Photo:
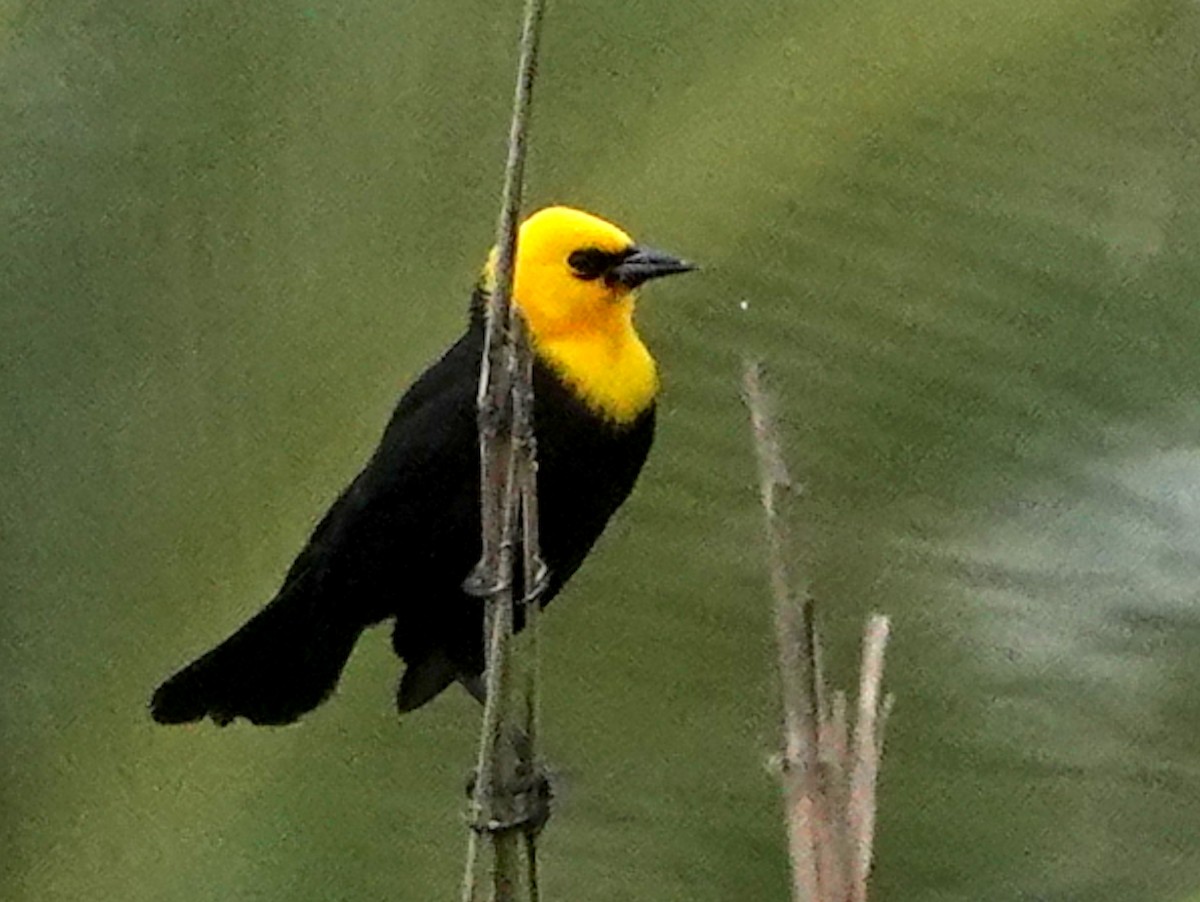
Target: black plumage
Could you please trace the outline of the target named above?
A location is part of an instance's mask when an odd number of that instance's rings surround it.
[[[396,698],[402,712],[421,706],[457,679],[469,681],[483,670],[483,603],[461,589],[480,552],[479,467],[475,403],[484,334],[481,294],[477,291],[467,332],[408,389],[399,402],[372,458],[328,510],[289,570],[276,597],[228,639],[164,682],[151,699],[151,715],[160,723],[182,723],[210,717],[220,725],[242,716],[257,724],[290,723],[329,697],[362,629],[394,617],[393,648],[408,665]],[[630,423],[620,425],[592,410],[539,358],[534,373],[541,543],[550,574],[545,603],[552,599],[578,567],[636,481],[653,439],[655,415],[652,403]]]

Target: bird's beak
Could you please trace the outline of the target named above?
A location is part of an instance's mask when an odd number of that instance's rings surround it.
[[[630,253],[608,273],[608,280],[632,289],[649,280],[669,275],[687,272],[697,269],[696,265],[664,252],[636,245]]]

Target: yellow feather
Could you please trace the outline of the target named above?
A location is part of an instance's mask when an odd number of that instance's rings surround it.
[[[633,245],[633,239],[615,225],[590,214],[567,207],[550,207],[533,214],[520,226],[513,295],[528,324],[535,353],[594,411],[616,424],[629,424],[653,403],[659,386],[655,362],[633,325],[635,294],[627,288],[602,280],[584,280],[575,275],[566,261],[572,252],[589,247],[616,253]],[[494,249],[483,272],[482,284],[489,293],[494,286],[495,253]]]

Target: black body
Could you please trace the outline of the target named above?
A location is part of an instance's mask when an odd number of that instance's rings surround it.
[[[330,508],[290,568],[276,597],[230,638],[167,680],[154,694],[150,711],[159,723],[189,722],[208,716],[221,725],[241,716],[260,724],[288,724],[330,695],[360,632],[369,625],[394,617],[393,648],[408,665],[396,699],[402,712],[421,706],[455,680],[476,678],[483,669],[483,602],[461,589],[480,554],[479,469],[476,398],[484,331],[478,291],[467,332],[401,397],[376,452]],[[541,544],[550,573],[544,603],[553,598],[582,562],[609,519],[631,491],[651,445],[654,429],[654,407],[621,428],[592,412],[539,360],[534,371]]]

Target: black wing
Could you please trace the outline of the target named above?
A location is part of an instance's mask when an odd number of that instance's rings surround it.
[[[290,723],[325,699],[333,690],[361,629],[402,609],[420,611],[431,593],[455,592],[478,549],[478,457],[474,406],[482,336],[473,328],[404,393],[378,447],[364,469],[332,505],[289,570],[276,597],[228,639],[174,675],[157,689],[150,706],[155,719],[166,724],[193,721],[209,716],[222,725],[241,715],[260,724]]]

